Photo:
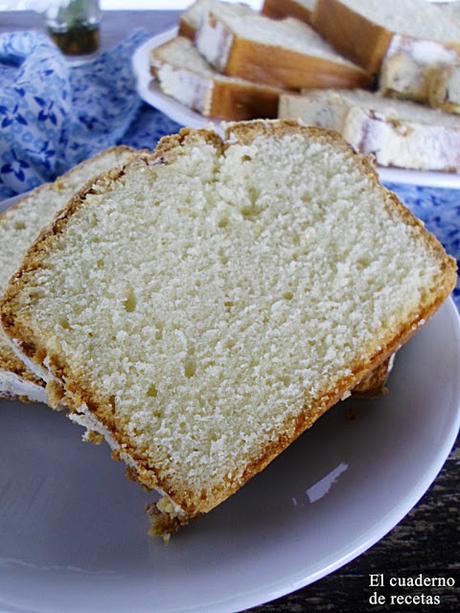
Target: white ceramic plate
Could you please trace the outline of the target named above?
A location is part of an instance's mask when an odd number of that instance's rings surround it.
[[[163,93],[159,87],[152,79],[149,69],[149,54],[152,49],[161,45],[177,35],[176,27],[151,38],[138,48],[134,54],[132,60],[133,69],[136,76],[137,90],[141,98],[146,102],[159,110],[181,125],[193,128],[201,128],[213,125],[217,127],[221,122],[204,117],[200,114],[191,110],[184,105]],[[389,182],[426,186],[450,188],[460,188],[460,174],[439,172],[430,172],[379,167],[378,170],[382,181]]]
[[[80,441],[81,430],[62,415],[42,405],[0,401],[0,611],[11,613],[100,613],[204,611],[235,611],[260,604],[316,581],[362,553],[394,527],[421,497],[440,470],[457,435],[460,418],[460,327],[455,305],[450,299],[432,320],[399,352],[390,380],[391,394],[378,400],[350,400],[335,407],[255,479],[224,504],[174,536],[169,546],[148,538],[144,506],[151,498],[136,484],[125,479],[123,466],[112,461],[107,447],[84,444]],[[351,406],[356,418],[346,419]]]

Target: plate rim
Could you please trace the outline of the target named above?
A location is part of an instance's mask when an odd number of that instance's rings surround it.
[[[178,34],[178,27],[174,26],[151,37],[139,46],[133,54],[131,63],[136,79],[136,90],[143,101],[163,113],[171,119],[184,126],[184,114],[188,117],[187,127],[199,129],[213,126],[219,128],[221,124],[220,120],[205,117],[163,93],[158,88],[152,91],[149,87],[151,79],[148,69],[148,55],[149,51],[167,42]],[[450,189],[460,189],[460,173],[453,173],[437,171],[428,171],[376,166],[381,181],[391,183]]]

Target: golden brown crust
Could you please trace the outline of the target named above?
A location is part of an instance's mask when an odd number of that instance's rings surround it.
[[[155,537],[161,537],[166,545],[169,542],[171,534],[176,532],[189,521],[187,517],[178,517],[172,509],[170,513],[160,509],[161,503],[161,499],[160,502],[146,505],[146,512],[150,520],[150,524],[149,535]]]
[[[26,321],[21,319],[17,307],[20,301],[20,294],[29,273],[40,266],[48,251],[59,238],[69,220],[78,208],[86,204],[85,197],[94,190],[110,190],[125,170],[111,171],[100,177],[92,187],[88,187],[77,195],[65,210],[29,252],[20,271],[13,278],[1,307],[1,317],[4,328],[10,336],[19,339],[23,352],[41,366],[44,358],[48,358],[53,375],[65,383],[66,401],[71,410],[77,411],[83,403],[108,430],[120,446],[121,454],[135,460],[137,467],[136,480],[150,488],[161,487],[185,512],[187,516],[162,518],[168,525],[163,529],[172,530],[189,518],[210,510],[235,492],[246,482],[266,466],[329,408],[335,404],[370,372],[396,351],[414,333],[421,322],[429,319],[454,287],[456,280],[456,265],[454,260],[446,256],[438,241],[424,230],[422,225],[399,201],[395,196],[379,185],[374,165],[369,159],[357,154],[335,133],[317,128],[302,127],[291,121],[275,122],[258,121],[230,126],[227,135],[247,145],[260,135],[280,135],[299,132],[341,148],[388,199],[387,205],[392,214],[404,223],[412,227],[417,235],[440,261],[442,272],[434,292],[424,297],[420,309],[406,322],[379,340],[379,349],[365,361],[351,365],[352,374],[338,383],[333,389],[324,390],[314,405],[308,407],[294,419],[287,419],[279,437],[246,467],[242,478],[224,483],[204,496],[186,490],[176,491],[142,450],[134,448],[129,438],[117,425],[113,412],[115,400],[103,397],[85,388],[85,384],[73,375],[59,355],[46,353],[46,339],[39,337]],[[223,150],[223,142],[213,132],[185,130],[179,135],[163,139],[154,155],[147,156],[146,163],[150,160],[167,164],[179,154],[182,143],[204,140]],[[137,160],[129,164],[141,163]]]
[[[181,150],[182,145],[186,145],[195,143],[200,145],[204,142],[213,146],[221,153],[223,149],[223,143],[219,136],[214,132],[205,129],[197,130],[186,128],[182,128],[179,133],[161,138],[154,152],[148,156],[160,163],[169,163],[173,161]]]
[[[384,395],[388,391],[385,386],[389,374],[390,362],[391,358],[388,358],[375,368],[368,374],[353,388],[352,393],[355,396],[372,397]]]
[[[88,429],[82,438],[84,442],[90,443],[97,446],[101,444],[104,442],[104,438],[100,433],[93,431],[89,430]]]
[[[312,22],[316,30],[338,50],[351,60],[355,62],[371,74],[378,74],[383,59],[390,44],[393,34],[384,28],[371,22],[361,15],[346,6],[339,0],[318,0],[312,16]]]
[[[278,0],[265,0],[262,10],[262,14],[275,19],[282,19],[288,17],[294,17],[310,25],[311,23],[312,12],[305,7],[302,6],[293,0],[284,0],[281,2]]]
[[[193,41],[195,40],[196,33],[196,29],[188,23],[186,19],[185,19],[182,15],[179,21],[179,27],[178,34],[179,36],[183,36]]]
[[[45,383],[28,370],[25,366],[8,347],[1,346],[0,351],[0,371],[12,373],[24,380],[35,384],[41,387],[45,388]]]
[[[213,93],[210,112],[210,116],[230,121],[236,121],[257,118],[276,118],[278,111],[279,92],[269,89],[257,88],[251,89],[237,83],[225,83],[221,81],[215,81],[213,89]]]
[[[297,90],[304,88],[336,88],[340,89],[355,88],[370,88],[371,82],[369,75],[358,67],[335,63],[318,57],[308,56],[291,50],[258,44],[235,36],[224,72],[228,75],[281,88]]]

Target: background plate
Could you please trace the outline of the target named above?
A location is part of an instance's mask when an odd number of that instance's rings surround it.
[[[350,400],[333,408],[270,466],[224,504],[174,536],[168,547],[148,537],[144,506],[151,498],[136,484],[125,479],[123,466],[112,461],[107,446],[97,447],[80,442],[81,429],[44,405],[0,401],[0,553],[0,611],[50,613],[93,611],[101,613],[196,611],[236,611],[276,598],[319,579],[359,555],[387,533],[418,501],[440,470],[457,435],[460,418],[460,332],[458,314],[451,299],[398,355],[390,380],[390,395],[376,400]]]
[[[204,117],[200,114],[189,109],[184,105],[163,93],[157,84],[152,79],[149,68],[149,54],[152,49],[161,45],[177,35],[176,27],[151,38],[137,49],[133,56],[132,64],[137,83],[137,90],[141,98],[146,102],[159,110],[181,125],[193,128],[200,128],[212,126],[219,126],[219,121]],[[378,171],[382,181],[388,182],[437,187],[452,188],[460,188],[460,174],[452,173],[420,171],[378,167]]]

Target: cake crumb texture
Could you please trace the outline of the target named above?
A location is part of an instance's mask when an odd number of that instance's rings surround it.
[[[63,386],[73,411],[83,402],[133,460],[142,484],[160,488],[189,517],[208,511],[239,488],[403,342],[442,302],[456,283],[455,263],[392,194],[378,185],[372,162],[357,154],[332,132],[288,122],[253,121],[229,126],[224,141],[211,132],[186,130],[161,142],[156,153],[136,158],[122,169],[105,174],[76,198],[28,253],[22,269],[11,282],[1,310],[2,323],[9,337],[18,339],[24,353],[48,367]],[[185,517],[166,508],[161,517],[170,524],[185,523]]]

